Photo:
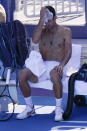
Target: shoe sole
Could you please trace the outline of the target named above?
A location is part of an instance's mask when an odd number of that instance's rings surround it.
[[[34,112],[32,113],[28,116],[24,118],[17,118],[16,116],[16,119],[21,120],[31,117],[36,115],[36,113]]]
[[[55,122],[60,122],[64,120],[65,119],[57,120],[54,119]]]
[[[30,117],[37,115],[36,114],[34,111],[31,115],[30,113],[30,116],[27,117]]]

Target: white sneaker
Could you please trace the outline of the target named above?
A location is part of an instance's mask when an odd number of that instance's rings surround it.
[[[34,116],[35,114],[35,110],[33,105],[32,109],[29,105],[27,105],[25,110],[21,113],[16,116],[17,119],[24,119],[28,117]]]
[[[64,112],[62,108],[60,107],[56,107],[55,112],[55,121],[62,121],[63,119],[63,114]]]

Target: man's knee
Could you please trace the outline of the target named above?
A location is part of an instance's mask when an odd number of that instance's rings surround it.
[[[61,81],[61,77],[60,76],[56,70],[52,70],[50,73],[50,78],[52,82],[56,84]]]
[[[26,70],[25,69],[21,69],[23,70],[19,71],[18,76],[19,82],[22,82],[26,80],[27,74]]]
[[[36,82],[38,82],[38,78],[33,74],[32,73],[29,69],[26,68],[22,70],[18,73],[18,76],[19,82],[23,83],[24,82],[28,81],[28,80],[35,83]]]

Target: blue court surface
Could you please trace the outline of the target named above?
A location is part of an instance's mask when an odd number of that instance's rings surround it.
[[[55,102],[55,98],[53,97],[49,97],[35,96],[31,97],[33,98],[33,102],[35,106],[36,115],[32,117],[22,120],[17,120],[16,117],[17,113],[20,113],[25,108],[25,104],[24,100],[22,96],[19,96],[19,104],[15,106],[15,112],[12,118],[9,120],[5,122],[0,122],[0,131],[32,131],[87,131],[87,107],[78,107],[75,105],[74,105],[72,113],[68,120],[60,122],[54,122],[54,118]],[[63,99],[63,108],[65,108],[67,96],[68,95],[64,94]]]

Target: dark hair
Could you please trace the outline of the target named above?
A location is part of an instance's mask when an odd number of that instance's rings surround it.
[[[51,6],[46,6],[46,7],[49,11],[53,13],[53,19],[55,15],[56,17],[56,14],[55,9]]]

